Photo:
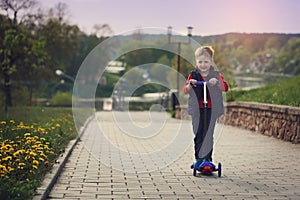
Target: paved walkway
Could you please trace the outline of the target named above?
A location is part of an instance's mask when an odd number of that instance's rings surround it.
[[[244,130],[228,126],[224,126],[222,133],[217,139],[214,151],[214,162],[221,162],[223,166],[222,177],[200,175],[194,178],[190,166],[193,161],[193,154],[191,126],[189,121],[182,121],[169,118],[165,115],[155,114],[151,118],[147,112],[130,113],[130,119],[134,124],[128,123],[128,118],[122,114],[117,113],[113,116],[111,112],[97,113],[96,119],[89,124],[81,140],[76,146],[63,171],[47,199],[189,199],[300,199],[300,167],[299,162],[300,156],[300,146]]]

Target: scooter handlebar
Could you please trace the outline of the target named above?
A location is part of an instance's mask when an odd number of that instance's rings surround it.
[[[196,85],[199,86],[204,85],[205,82],[208,87],[210,84],[210,82],[208,81],[204,82],[206,81],[197,81]],[[218,79],[216,85],[220,85],[220,81]],[[193,86],[193,84],[191,83],[189,84]]]

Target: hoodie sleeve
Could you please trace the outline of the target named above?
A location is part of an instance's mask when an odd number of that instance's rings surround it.
[[[221,91],[226,92],[227,92],[229,87],[228,88],[228,84],[225,80],[221,73],[219,73],[219,77],[218,78],[220,82],[220,86],[219,86],[221,90]]]
[[[185,84],[184,85],[183,89],[182,90],[184,94],[189,94],[190,91],[187,89],[187,85],[188,86],[191,79],[192,79],[192,75],[190,73],[188,77],[188,78]]]

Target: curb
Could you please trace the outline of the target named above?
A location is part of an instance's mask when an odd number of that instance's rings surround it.
[[[76,139],[70,141],[67,146],[63,154],[59,155],[58,159],[57,160],[57,164],[54,164],[52,168],[45,176],[43,182],[42,182],[40,187],[36,189],[37,194],[33,196],[32,200],[46,200],[48,196],[53,188],[65,165],[72,153],[76,145],[80,140],[81,137],[84,133],[88,124],[89,124],[92,119],[94,119],[95,115],[93,115],[88,118],[84,124],[80,129],[80,132]]]

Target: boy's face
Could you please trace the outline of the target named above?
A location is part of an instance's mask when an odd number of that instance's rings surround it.
[[[205,55],[200,55],[202,56],[198,56],[196,59],[196,65],[198,69],[202,72],[208,72],[210,68],[211,64],[211,58]]]

